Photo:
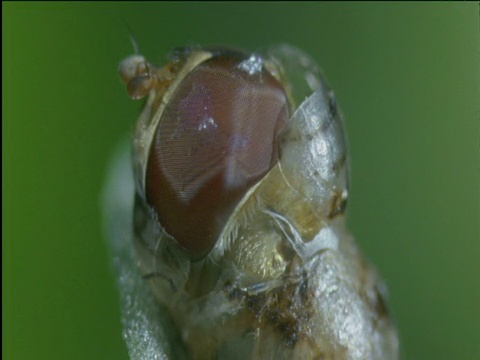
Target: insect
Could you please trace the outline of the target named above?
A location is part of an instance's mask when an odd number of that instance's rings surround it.
[[[396,359],[400,356],[397,332],[387,312],[385,286],[372,266],[365,260],[345,226],[345,212],[348,195],[348,158],[342,115],[335,98],[314,61],[300,49],[281,44],[256,54],[220,47],[192,47],[173,50],[168,64],[158,69],[138,53],[123,60],[118,68],[132,99],[147,98],[135,130],[132,158],[125,154],[114,172],[109,207],[111,228],[120,227],[111,234],[123,300],[125,335],[132,358],[205,359]],[[121,190],[135,199],[122,202],[114,194]],[[131,183],[121,183],[121,177],[130,177]],[[128,172],[128,161],[132,162],[133,173]]]

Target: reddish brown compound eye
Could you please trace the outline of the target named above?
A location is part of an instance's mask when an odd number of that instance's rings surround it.
[[[147,200],[157,213],[160,222],[167,232],[194,257],[202,257],[212,249],[233,210],[245,193],[266,174],[277,161],[276,144],[276,135],[289,116],[288,101],[282,84],[267,71],[258,57],[253,56],[247,59],[226,54],[216,56],[197,66],[177,87],[165,109],[153,139],[148,162],[146,178],[146,192]]]

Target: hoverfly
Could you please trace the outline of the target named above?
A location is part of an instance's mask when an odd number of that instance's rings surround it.
[[[125,339],[132,359],[399,359],[399,344],[396,330],[386,310],[386,288],[372,266],[365,260],[345,226],[345,212],[348,195],[348,157],[342,115],[334,95],[314,61],[300,49],[281,44],[258,54],[220,47],[192,47],[173,50],[168,64],[158,69],[138,53],[123,60],[118,68],[132,99],[147,98],[133,137],[133,154],[123,151],[112,170],[106,205],[108,227],[121,289]]]

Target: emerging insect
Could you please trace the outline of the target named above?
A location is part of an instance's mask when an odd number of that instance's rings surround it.
[[[122,291],[125,333],[131,357],[139,359],[397,359],[399,351],[397,333],[386,311],[384,286],[375,271],[363,257],[345,227],[345,211],[348,193],[348,162],[342,117],[334,96],[312,59],[296,48],[283,45],[267,49],[263,54],[252,54],[225,48],[192,47],[174,51],[168,64],[162,68],[155,67],[139,55],[130,56],[120,64],[120,73],[133,99],[149,96],[138,122],[133,145],[133,177],[136,189],[133,204],[133,182],[129,182],[128,156],[121,157],[114,171],[107,199],[110,234]],[[131,254],[131,238],[135,244],[135,260]],[[134,261],[140,266],[142,278],[136,270]]]

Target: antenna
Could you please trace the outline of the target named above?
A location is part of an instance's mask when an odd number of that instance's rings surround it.
[[[133,33],[133,32],[126,19],[124,17],[124,22],[127,28],[129,35],[130,40],[134,50],[135,55],[136,54],[140,54],[139,49],[138,43]]]

